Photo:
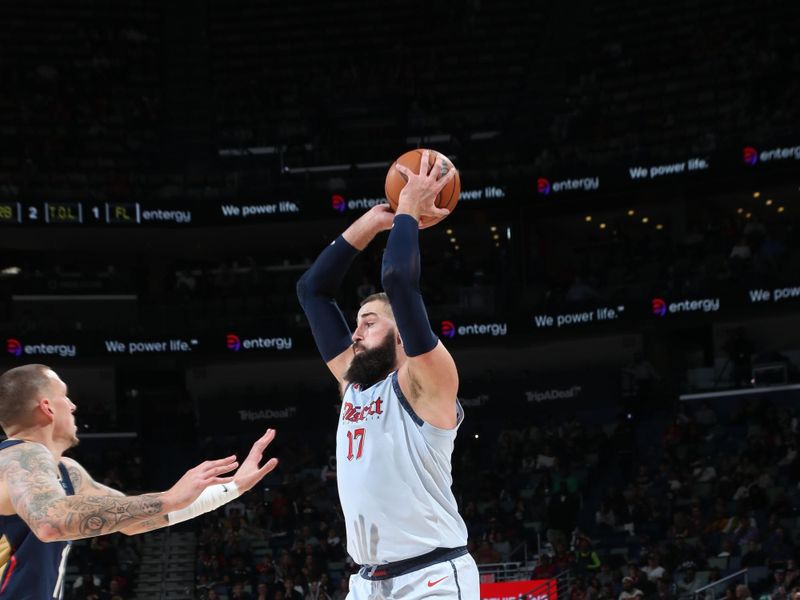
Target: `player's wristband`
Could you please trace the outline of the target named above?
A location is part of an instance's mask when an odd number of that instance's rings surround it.
[[[167,513],[167,519],[170,525],[172,525],[183,522],[216,509],[233,500],[241,495],[237,485],[233,482],[226,484],[220,484],[209,486],[199,495],[197,499],[188,506],[180,510]]]
[[[384,254],[382,266],[382,283],[391,305],[406,355],[412,357],[427,353],[438,345],[438,339],[432,331],[419,286],[420,274],[419,229],[417,221],[409,215],[401,214],[395,216]]]

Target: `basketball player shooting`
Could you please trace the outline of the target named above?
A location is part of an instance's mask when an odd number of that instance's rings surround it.
[[[252,447],[245,461],[239,466],[235,456],[205,462],[188,471],[166,492],[129,496],[96,482],[77,461],[61,455],[78,443],[74,414],[76,407],[68,397],[66,384],[47,365],[29,364],[6,371],[0,378],[0,425],[9,438],[0,444],[0,599],[39,600],[62,598],[67,557],[71,541],[116,532],[134,535],[182,522],[220,507],[250,489],[278,465],[274,457],[259,468],[264,452],[276,433],[270,429]]]
[[[433,204],[438,193],[456,173],[452,168],[443,176],[440,158],[429,172],[415,173],[402,165],[395,166],[407,179],[394,214],[387,205],[373,206],[323,251],[297,284],[298,297],[310,323],[318,349],[339,384],[342,402],[336,439],[337,483],[346,525],[348,554],[362,567],[350,580],[349,600],[387,599],[410,600],[435,596],[471,600],[479,597],[478,570],[466,548],[467,530],[452,493],[451,456],[463,412],[457,399],[458,373],[451,355],[432,331],[419,288],[420,272],[419,221],[448,214]],[[365,298],[358,311],[356,329],[352,334],[334,298],[353,259],[382,231],[390,230],[382,264],[382,282],[385,292]],[[421,165],[428,165],[428,152],[422,154]]]

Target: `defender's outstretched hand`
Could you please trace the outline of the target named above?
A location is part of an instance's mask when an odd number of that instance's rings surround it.
[[[173,511],[185,508],[197,499],[200,494],[209,486],[217,484],[225,484],[234,481],[234,476],[222,476],[237,468],[239,465],[234,454],[223,459],[206,461],[188,471],[167,491],[163,495],[164,504],[168,511]]]
[[[270,458],[263,466],[259,467],[262,460],[264,452],[269,444],[274,440],[276,433],[274,429],[268,429],[265,434],[254,443],[247,457],[234,475],[233,480],[241,493],[248,491],[277,466],[278,462],[278,458]]]

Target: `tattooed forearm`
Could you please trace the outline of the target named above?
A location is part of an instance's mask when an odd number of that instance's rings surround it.
[[[46,517],[41,521],[56,527],[64,537],[55,539],[72,539],[97,536],[118,531],[135,522],[149,519],[163,511],[163,504],[157,493],[140,496],[123,497],[103,496],[68,496],[60,499],[49,506]]]
[[[97,484],[89,489],[98,489],[97,495],[82,495],[66,496],[58,480],[58,469],[52,456],[43,445],[25,443],[2,452],[9,455],[0,464],[0,476],[5,478],[9,496],[18,514],[24,519],[39,538],[48,541],[70,540],[96,536],[114,532],[164,515],[165,509],[161,494],[147,494],[139,496],[101,495],[104,490],[99,490]],[[77,469],[69,468],[68,472],[73,483],[87,483],[79,481],[84,477]]]
[[[169,525],[169,521],[166,515],[163,515],[158,517],[139,522],[135,524],[128,526],[121,530],[124,533],[128,535],[132,535],[144,533],[165,527]]]

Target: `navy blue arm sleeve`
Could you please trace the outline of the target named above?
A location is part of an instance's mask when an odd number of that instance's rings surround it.
[[[421,355],[435,348],[438,343],[438,339],[431,329],[426,309],[419,288],[420,274],[419,229],[417,221],[409,215],[400,215],[395,216],[383,257],[382,270],[382,285],[389,299],[406,355],[410,357]]]
[[[335,296],[353,259],[358,255],[359,251],[347,242],[343,237],[339,236],[334,242],[324,249],[313,264],[299,279],[296,286],[297,296],[310,324],[312,333],[322,358],[327,362],[339,355],[352,344],[351,333],[344,317],[335,300]]]

